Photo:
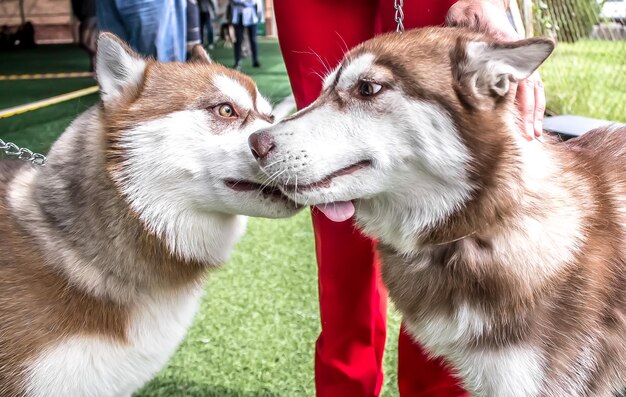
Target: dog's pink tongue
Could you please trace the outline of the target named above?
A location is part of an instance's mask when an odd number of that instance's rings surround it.
[[[345,221],[349,219],[354,215],[355,211],[354,204],[350,201],[343,201],[341,202],[334,202],[325,204],[317,205],[316,208],[326,215],[325,216],[334,222],[341,222]]]

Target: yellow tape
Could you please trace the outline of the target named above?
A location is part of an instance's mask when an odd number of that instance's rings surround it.
[[[93,77],[95,73],[89,72],[71,72],[67,73],[50,73],[28,74],[2,75],[0,75],[0,81],[15,80],[27,80],[50,79],[72,78],[89,77]]]
[[[0,110],[0,119],[9,117],[56,104],[77,98],[98,92],[98,86],[92,86],[87,88],[86,88],[60,95],[28,104],[14,107],[2,110]]]

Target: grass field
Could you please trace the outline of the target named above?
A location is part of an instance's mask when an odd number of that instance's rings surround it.
[[[247,236],[239,244],[231,261],[224,268],[210,275],[200,311],[186,339],[166,369],[137,395],[144,397],[169,396],[226,397],[290,397],[313,396],[313,345],[319,329],[319,317],[317,307],[317,282],[312,233],[308,211],[288,220],[251,219]],[[595,57],[605,62],[618,62],[619,48],[607,43],[583,53],[577,45],[561,45],[557,54],[542,70],[551,109],[619,120],[623,119],[626,90],[624,79],[604,79],[596,74],[603,68],[616,66],[599,65],[582,77],[569,77],[572,65],[587,57]],[[0,138],[12,141],[38,151],[45,151],[76,114],[97,101],[97,95],[90,95],[74,101],[0,120]],[[88,65],[87,58],[75,47],[55,46],[1,55],[0,74],[85,71]],[[92,78],[77,79],[25,81],[0,81],[0,109],[94,85]],[[261,47],[263,69],[252,69],[245,61],[243,71],[252,75],[265,95],[276,103],[291,92],[277,43],[263,40]],[[399,323],[398,316],[392,312],[389,323],[387,351],[385,358],[386,381],[383,396],[398,396],[395,384],[396,341]],[[584,86],[599,90],[607,106],[590,106],[587,94],[581,95]],[[232,63],[231,49],[218,49],[211,55],[228,66]]]
[[[626,41],[612,41],[582,40],[572,44],[566,43],[559,43],[555,52],[541,68],[540,73],[545,85],[548,108],[550,112],[558,114],[572,114],[616,121],[626,122]]]

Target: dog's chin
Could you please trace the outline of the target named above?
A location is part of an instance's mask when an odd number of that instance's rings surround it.
[[[234,202],[234,212],[238,214],[255,217],[272,218],[284,218],[292,216],[299,212],[303,207],[282,193],[278,188],[261,184],[256,182],[242,180],[226,179],[224,182],[224,186],[232,197]]]
[[[313,206],[319,211],[323,213],[331,220],[337,222],[343,222],[353,217],[358,206],[358,201],[362,198],[370,197],[374,193],[368,189],[364,190],[361,188],[368,178],[358,178],[353,177],[340,177],[335,179],[327,186],[322,186],[302,191],[295,191],[286,187],[280,187],[284,194],[301,206]]]
[[[321,188],[304,192],[297,192],[291,191],[287,188],[280,188],[284,195],[294,202],[301,206],[312,206],[341,201],[350,201],[358,197],[344,191],[344,189],[340,186],[334,184],[331,187]]]
[[[295,215],[304,207],[296,205],[295,203],[291,202],[293,206],[276,203],[260,203],[253,206],[244,206],[234,209],[233,213],[250,217],[274,219],[278,219],[287,218]]]

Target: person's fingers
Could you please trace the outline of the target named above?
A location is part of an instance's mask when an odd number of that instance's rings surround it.
[[[446,19],[446,24],[449,26],[466,27],[475,30],[480,30],[482,17],[482,10],[476,1],[461,0],[454,4],[449,10]]]
[[[523,136],[528,140],[534,139],[534,119],[533,121],[535,107],[534,92],[534,82],[529,77],[529,79],[519,82],[516,94],[516,104],[519,111]]]
[[[460,0],[449,9],[446,19],[447,26],[454,26],[465,27],[477,31],[483,32],[492,37],[498,40],[509,41],[518,39],[518,34],[508,20],[505,9],[501,6],[497,6],[491,2],[483,0]]]
[[[534,88],[535,105],[534,114],[534,131],[535,137],[540,137],[543,132],[543,123],[544,115],[546,108],[546,101],[544,88],[543,83],[541,79],[537,73]]]

